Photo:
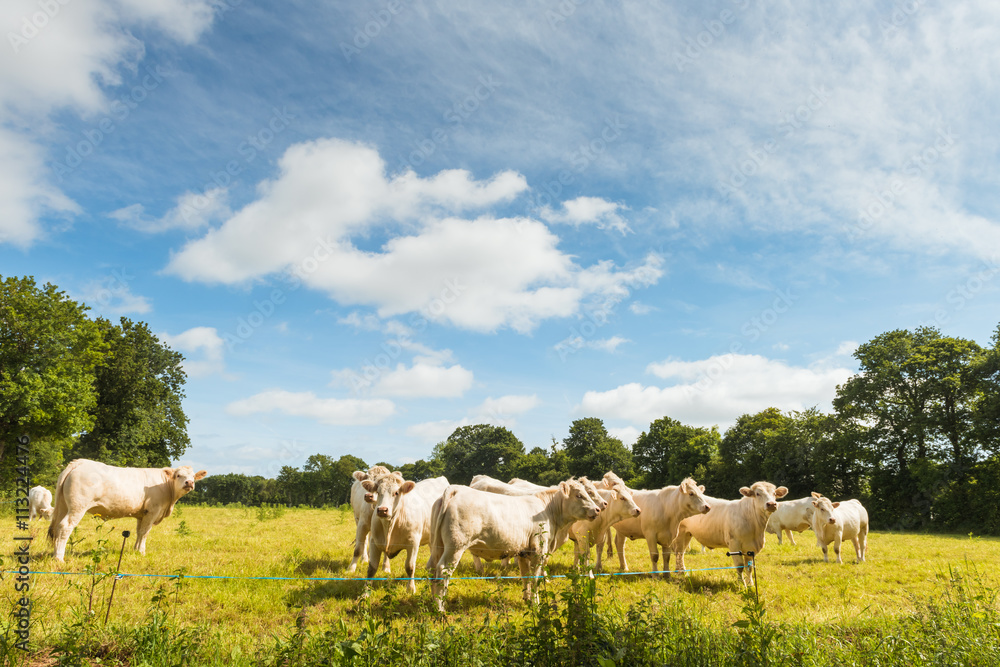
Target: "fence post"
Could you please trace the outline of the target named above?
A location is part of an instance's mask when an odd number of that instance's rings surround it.
[[[104,623],[106,625],[108,620],[117,582],[120,577],[120,566],[126,542],[131,532],[125,529],[122,533],[123,540],[118,563],[116,569],[116,574],[113,583],[111,593],[109,597],[109,602]]]

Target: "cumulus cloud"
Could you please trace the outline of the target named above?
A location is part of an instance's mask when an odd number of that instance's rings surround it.
[[[152,307],[148,298],[133,294],[124,272],[114,271],[110,276],[87,284],[84,288],[80,299],[93,310],[101,314],[111,316],[119,316],[129,314],[144,314],[150,312]]]
[[[768,407],[776,407],[785,410],[800,410],[811,406],[828,404],[834,398],[836,387],[854,374],[850,369],[822,364],[799,367],[758,355],[723,354],[696,361],[667,360],[649,365],[646,371],[662,379],[674,382],[669,386],[661,387],[630,383],[611,390],[586,392],[577,410],[585,414],[601,414],[607,418],[627,420],[636,425],[644,425],[665,415],[696,426],[728,425],[742,414],[757,412]]]
[[[41,218],[53,214],[68,216],[80,212],[79,206],[53,185],[43,164],[46,152],[41,143],[49,115],[58,109],[86,116],[107,110],[109,102],[104,89],[121,84],[123,70],[136,68],[145,51],[143,43],[129,32],[129,27],[139,25],[159,30],[175,40],[189,45],[211,25],[214,14],[212,0],[94,0],[86,2],[51,3],[49,13],[36,0],[6,0],[0,4],[0,31],[7,43],[0,54],[0,114],[4,124],[0,129],[0,202],[0,242],[27,247],[43,236]]]
[[[149,233],[155,233],[176,229],[188,231],[194,231],[227,217],[232,214],[228,204],[228,190],[217,186],[202,193],[186,192],[177,198],[176,205],[160,218],[152,218],[146,215],[142,204],[135,204],[110,212],[109,217],[137,230]]]
[[[546,205],[539,214],[545,222],[561,224],[570,224],[574,226],[593,225],[601,229],[612,229],[623,234],[630,231],[627,223],[618,215],[618,211],[625,208],[619,204],[596,197],[581,196],[575,199],[562,202],[562,211],[556,211]]]
[[[395,403],[386,399],[352,399],[320,398],[311,392],[291,392],[279,389],[271,389],[231,403],[224,408],[228,414],[235,416],[245,416],[275,412],[294,417],[303,417],[315,420],[325,424],[341,426],[358,425],[377,425],[395,413]]]
[[[409,367],[399,363],[396,368],[381,375],[371,392],[376,395],[415,398],[460,398],[473,384],[473,373],[459,365],[447,367],[421,361]]]
[[[172,348],[194,358],[185,358],[183,365],[185,372],[192,377],[198,377],[224,372],[224,346],[225,342],[214,327],[194,327],[176,335],[162,333],[157,336]]]
[[[627,294],[632,287],[652,285],[662,274],[662,259],[652,254],[639,266],[620,269],[608,261],[582,268],[558,248],[559,239],[543,223],[529,218],[497,218],[485,214],[473,219],[454,217],[456,213],[509,201],[528,187],[522,175],[504,171],[485,181],[475,181],[468,172],[452,169],[424,179],[409,171],[390,178],[378,153],[369,146],[335,139],[324,139],[291,146],[279,161],[279,176],[258,186],[261,196],[201,238],[192,241],[172,256],[166,271],[192,281],[233,284],[290,269],[309,286],[322,291],[341,304],[373,306],[382,319],[416,311],[430,320],[481,332],[508,327],[523,333],[534,329],[543,318],[572,316],[587,298]],[[375,225],[397,224],[403,233],[391,237],[379,251],[361,250],[352,241]]]

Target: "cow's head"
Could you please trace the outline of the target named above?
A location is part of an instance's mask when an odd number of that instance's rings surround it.
[[[601,509],[592,499],[584,487],[579,481],[571,479],[560,483],[558,488],[563,495],[567,505],[569,515],[578,520],[593,520],[600,514]]]
[[[828,498],[824,497],[820,494],[813,492],[812,494],[813,498],[812,502],[813,510],[813,520],[814,525],[837,525],[837,518],[833,510],[840,506],[840,502],[833,502]]]
[[[617,483],[625,486],[624,482],[617,474],[612,471],[609,471],[605,473],[601,482],[606,489],[613,489]]]
[[[173,481],[176,493],[178,497],[194,490],[196,481],[203,479],[208,473],[204,470],[194,473],[193,469],[189,466],[181,466],[174,469],[165,469],[171,477]]]
[[[395,516],[404,496],[415,488],[414,481],[406,481],[398,471],[390,474],[380,476],[374,480],[366,480],[361,483],[366,491],[374,495],[375,512],[378,517],[384,519],[390,519]]]
[[[748,487],[742,487],[739,492],[744,496],[752,500],[756,509],[760,512],[770,514],[774,512],[778,506],[777,499],[786,496],[788,492],[787,488],[783,486],[776,488],[774,484],[768,482],[760,481]]]
[[[684,514],[688,516],[707,513],[712,508],[704,494],[705,489],[704,485],[699,485],[691,478],[685,478],[678,487],[682,497],[682,503],[685,510]]]
[[[616,483],[612,489],[612,501],[619,501],[625,505],[625,509],[629,516],[636,517],[641,514],[641,509],[635,502],[629,489],[622,483]]]
[[[39,513],[40,515],[45,517],[51,519],[52,515],[54,511],[54,508],[50,507],[49,508],[40,510]]]
[[[601,510],[605,510],[608,505],[608,501],[599,493],[596,485],[591,481],[587,477],[584,476],[577,479],[584,487],[590,497]]]

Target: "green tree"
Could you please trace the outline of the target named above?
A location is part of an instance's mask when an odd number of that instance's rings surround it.
[[[442,476],[444,470],[444,466],[443,462],[432,457],[430,460],[421,459],[414,462],[405,464],[399,467],[398,471],[403,475],[404,479],[418,482],[424,480]]]
[[[524,445],[505,427],[483,424],[458,427],[446,441],[438,444],[433,451],[433,458],[441,462],[444,476],[453,484],[469,484],[475,475],[483,474],[500,479],[507,479],[514,476],[524,452]]]
[[[343,455],[333,463],[330,471],[329,486],[327,493],[328,503],[339,506],[350,502],[351,487],[354,481],[352,473],[357,470],[368,470],[368,465],[361,458],[351,455]]]
[[[784,477],[783,464],[793,457],[789,454],[792,448],[789,442],[787,430],[789,418],[778,409],[771,407],[754,414],[742,414],[725,433],[719,444],[720,469],[717,489],[713,488],[713,492],[727,498],[737,498],[739,488],[763,480],[781,483],[774,476]]]
[[[25,433],[35,441],[47,439],[51,442],[66,443],[69,436],[90,428],[93,423],[92,409],[97,399],[94,383],[94,370],[104,356],[106,344],[97,325],[86,317],[86,306],[72,300],[50,283],[38,288],[32,277],[16,278],[0,279],[0,468],[8,472],[15,459],[11,454],[13,439]]]
[[[587,476],[599,480],[607,471],[614,471],[627,482],[634,477],[634,466],[632,453],[620,440],[609,435],[601,419],[592,417],[575,420],[570,426],[569,435],[562,443],[569,461],[569,472],[575,476]]]
[[[102,319],[96,321],[109,351],[94,373],[98,399],[90,411],[94,425],[82,434],[74,449],[74,456],[89,458],[121,466],[150,467],[168,466],[172,461],[182,457],[190,442],[186,430],[188,420],[182,408],[183,388],[186,377],[181,365],[184,357],[158,340],[145,323],[122,318],[119,326]]]
[[[701,481],[711,460],[718,452],[720,437],[717,427],[711,429],[689,426],[669,417],[663,417],[652,422],[648,431],[641,433],[632,449],[633,459],[644,488],[658,488],[672,484],[677,484],[686,477],[694,476]]]

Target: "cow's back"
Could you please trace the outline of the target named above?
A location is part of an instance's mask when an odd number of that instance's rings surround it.
[[[61,474],[57,492],[63,495],[70,511],[88,511],[109,518],[133,517],[149,511],[161,512],[172,505],[169,486],[163,483],[167,480],[162,468],[118,468],[94,461],[80,459],[74,462]]]

